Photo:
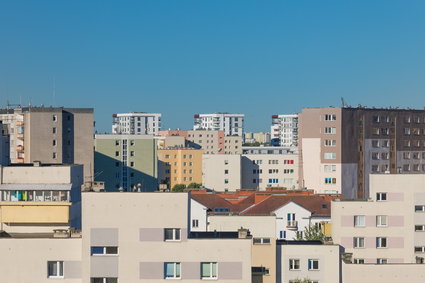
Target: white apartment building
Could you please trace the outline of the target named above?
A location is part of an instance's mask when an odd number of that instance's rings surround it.
[[[266,188],[277,187],[292,189],[299,189],[298,180],[298,151],[282,147],[243,147],[242,152],[242,189],[254,189],[265,190]]]
[[[162,114],[158,113],[133,112],[127,113],[113,114],[112,117],[113,117],[112,132],[114,134],[128,134],[151,135],[157,135],[161,127],[161,115]]]
[[[237,154],[224,154],[204,154],[202,164],[202,183],[204,187],[218,191],[235,191],[241,189],[241,155]]]
[[[244,114],[217,113],[212,114],[194,114],[194,125],[193,130],[223,130],[226,136],[238,136],[243,137],[244,133]]]
[[[280,146],[287,147],[298,147],[298,114],[287,114],[285,115],[272,115],[272,122],[271,131],[270,135],[272,139],[278,138],[280,141]]]
[[[370,199],[356,201],[348,200],[332,201],[332,236],[334,243],[339,244],[345,248],[345,253],[352,253],[352,262],[360,264],[384,264],[388,263],[395,264],[406,264],[423,263],[425,256],[425,175],[397,174],[371,174],[370,179]]]

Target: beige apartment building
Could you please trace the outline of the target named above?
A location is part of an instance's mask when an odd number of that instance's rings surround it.
[[[93,161],[94,157],[93,144],[93,131],[94,125],[92,108],[74,108],[52,107],[22,107],[24,108],[6,109],[0,109],[0,120],[3,124],[5,135],[9,136],[10,142],[10,158],[12,163],[31,163],[35,161],[41,161],[42,163],[61,164],[80,164],[84,165],[84,170],[85,182],[92,182],[94,166]]]
[[[276,229],[275,225],[276,221],[276,216],[233,216],[221,213],[217,213],[216,215],[212,214],[208,216],[208,231],[236,231],[241,228],[248,229],[252,237],[252,256],[251,260],[252,270],[252,283],[276,283],[276,260],[273,256],[276,252]]]
[[[425,110],[401,109],[379,109],[362,107],[356,108],[346,107],[340,108],[328,107],[326,108],[304,108],[299,116],[300,132],[299,136],[300,162],[301,166],[300,179],[300,185],[314,190],[319,193],[341,193],[347,198],[369,198],[369,174],[376,174],[421,174],[425,173]]]
[[[241,154],[242,150],[242,146],[243,140],[241,136],[226,136],[224,131],[220,130],[170,130],[166,131],[160,131],[158,135],[167,137],[174,136],[183,136],[186,140],[186,146],[189,147],[199,149],[203,149],[205,154]]]
[[[180,184],[188,185],[191,183],[202,183],[202,157],[203,151],[202,149],[184,148],[172,148],[168,149],[160,149],[157,151],[158,155],[158,178],[160,184],[168,184],[171,190],[175,185]]]
[[[332,238],[334,242],[344,247],[346,253],[352,254],[352,262],[359,264],[412,264],[425,262],[425,175],[393,174],[372,174],[370,180],[371,199],[354,201],[348,200],[332,201]]]
[[[242,233],[235,232],[219,235],[214,233],[200,232],[188,233],[188,209],[189,201],[187,193],[83,193],[83,223],[82,282],[88,282],[97,278],[110,278],[116,282],[168,282],[173,279],[182,282],[204,282],[209,279],[216,282],[237,283],[251,282],[251,239]],[[122,220],[132,218],[131,222]]]
[[[202,164],[202,183],[204,187],[208,189],[212,189],[218,191],[235,191],[241,189],[241,155],[233,155],[211,154],[204,154]]]

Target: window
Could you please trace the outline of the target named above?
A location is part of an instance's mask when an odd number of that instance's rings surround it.
[[[388,220],[386,215],[380,215],[376,216],[376,226],[379,227],[387,227],[388,225]]]
[[[327,121],[335,121],[336,119],[336,115],[334,114],[325,114],[324,116],[324,120]]]
[[[363,216],[354,216],[354,226],[357,227],[364,227],[365,225],[365,216],[361,215]]]
[[[289,270],[300,270],[300,260],[298,259],[289,259]]]
[[[224,174],[228,174],[229,172],[228,168],[227,170],[226,168],[224,171]]]
[[[324,171],[327,172],[335,172],[336,170],[336,165],[324,165]]]
[[[335,147],[336,145],[336,140],[325,140],[325,144],[324,145],[328,147]]]
[[[353,247],[356,248],[364,248],[364,238],[362,237],[354,237],[353,240]]]
[[[52,117],[53,122],[56,122],[57,120],[57,116],[55,113]]]
[[[376,240],[376,248],[387,248],[387,238],[385,237],[377,237]]]
[[[376,148],[379,147],[379,141],[377,140],[372,140],[372,147]]]
[[[378,258],[377,260],[377,264],[387,264],[388,263],[387,259],[382,258]]]
[[[336,134],[336,128],[334,127],[325,127],[324,131],[325,133],[326,134]]]
[[[387,199],[387,193],[384,193],[380,192],[376,194],[376,200],[379,201],[386,201]]]
[[[410,128],[404,128],[404,135],[410,135]]]
[[[327,160],[332,159],[336,159],[336,153],[324,153],[324,159],[329,159]]]
[[[115,154],[116,157],[120,156],[119,155],[119,151],[116,151]]]
[[[115,145],[117,146],[121,145],[120,144],[119,140],[115,140]]]
[[[133,156],[131,157],[135,156],[135,152],[134,151],[130,151],[130,156]]]
[[[202,262],[201,265],[201,278],[204,279],[217,279],[218,275],[217,268],[217,263],[215,262]]]
[[[192,222],[192,227],[196,228],[199,227],[199,220],[197,219],[193,219]]]
[[[356,258],[354,258],[353,263],[356,264],[364,264],[364,259]]]
[[[419,231],[424,232],[425,230],[425,225],[415,225],[415,231]]]
[[[53,152],[52,157],[53,159],[57,159],[57,153],[55,152]]]
[[[104,278],[106,277],[100,278],[102,277],[97,277],[95,278],[91,278],[90,282],[93,283],[117,283],[119,279],[110,277]]]
[[[253,238],[253,244],[270,244],[270,238]]]
[[[308,262],[308,269],[311,270],[319,270],[319,260],[317,259],[309,259]]]
[[[48,264],[48,278],[63,278],[64,274],[63,267],[63,261],[48,261],[47,266]]]
[[[180,235],[181,229],[177,228],[165,228],[164,231],[164,237],[165,241],[180,241],[181,239]]]
[[[181,278],[181,270],[180,263],[178,262],[167,262],[165,263],[164,264],[164,275],[165,279],[177,279]]]
[[[415,246],[414,250],[416,254],[417,253],[425,253],[425,246]]]
[[[325,184],[336,184],[336,178],[325,178]]]
[[[55,134],[56,134],[57,130],[56,131],[56,127],[53,127],[52,129],[52,133]]]
[[[130,146],[134,146],[135,142],[134,140],[130,140]]]
[[[425,205],[415,205],[415,212],[425,212]]]
[[[104,247],[98,247],[94,246],[96,247],[91,247],[91,255],[117,255],[118,253],[118,247],[114,246]]]

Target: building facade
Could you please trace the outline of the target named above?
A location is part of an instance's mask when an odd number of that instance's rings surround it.
[[[298,147],[298,114],[287,114],[285,115],[272,115],[272,123],[270,135],[272,139],[279,139],[280,146],[285,147]]]
[[[371,175],[371,197],[367,200],[352,201],[348,200],[332,201],[332,238],[334,242],[344,247],[346,253],[352,254],[352,262],[359,264],[382,264],[391,263],[395,264],[425,262],[425,193],[423,189],[425,185],[425,175],[393,174],[379,175]]]
[[[95,180],[105,182],[105,191],[117,191],[121,190],[128,191],[153,191],[157,190],[158,184],[158,165],[156,141],[153,136],[146,135],[98,134],[95,137]]]
[[[332,192],[342,193],[346,198],[361,198],[369,196],[369,175],[390,173],[415,174],[425,173],[425,110],[397,109],[338,108],[330,107],[328,108],[313,108],[303,109],[300,115],[300,146],[301,164],[300,184],[321,193]]]
[[[244,114],[219,113],[215,113],[213,114],[195,114],[194,117],[195,120],[193,130],[220,130],[224,132],[226,136],[237,136],[244,137]]]
[[[130,113],[125,113],[113,114],[112,133],[115,134],[124,134],[131,135],[135,134],[140,135],[157,135],[161,127],[161,114],[157,113],[132,112]]]
[[[9,136],[10,142],[10,155],[11,163],[31,163],[35,161],[39,161],[43,163],[58,164],[80,164],[84,165],[84,170],[85,182],[91,182],[93,178],[94,159],[93,142],[93,131],[94,125],[92,108],[34,107],[22,107],[24,108],[6,109],[0,109],[0,120],[3,124],[3,128],[5,135]]]
[[[81,230],[81,188],[83,184],[83,165],[63,165],[41,164],[37,162],[33,164],[12,165],[4,167],[0,167],[0,218],[1,226],[0,230],[13,234],[26,232],[41,233],[52,233],[56,229],[67,229],[71,226]]]
[[[0,123],[0,166],[5,166],[9,164],[10,162],[10,153],[9,136],[5,135],[4,134],[3,126],[1,122]]]
[[[158,149],[158,162],[159,182],[162,184],[168,184],[169,189],[171,189],[178,184],[188,185],[192,183],[202,184],[202,157],[203,151],[202,149],[184,148],[172,148],[168,149]]]
[[[298,160],[298,155],[297,151],[286,148],[278,147],[243,147],[243,153],[241,158],[242,168],[242,189],[255,189],[264,190],[267,188],[278,187],[292,189],[298,189],[298,173],[299,169]]]
[[[204,187],[210,189],[218,191],[235,191],[241,189],[241,155],[228,155],[208,154],[204,154],[202,164],[202,183]]]

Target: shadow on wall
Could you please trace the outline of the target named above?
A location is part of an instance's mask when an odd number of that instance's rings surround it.
[[[95,151],[94,156],[95,163],[94,170],[95,181],[103,181],[105,184],[105,191],[112,192],[118,192],[120,187],[124,188],[123,181],[123,173],[127,170],[127,191],[130,191],[140,183],[142,192],[148,192],[157,191],[158,187],[158,181],[157,177],[135,169],[128,164],[124,169],[124,163],[101,153]],[[146,166],[150,171],[155,172],[156,168],[153,160],[152,164],[147,164]]]
[[[262,180],[262,178],[260,178],[260,166],[253,161],[256,161],[245,156],[242,156],[241,163],[241,171],[246,173],[247,176],[251,176],[253,178],[242,178],[242,189],[251,190],[255,190],[260,189],[260,180],[262,184],[262,181],[266,182],[266,180]]]

